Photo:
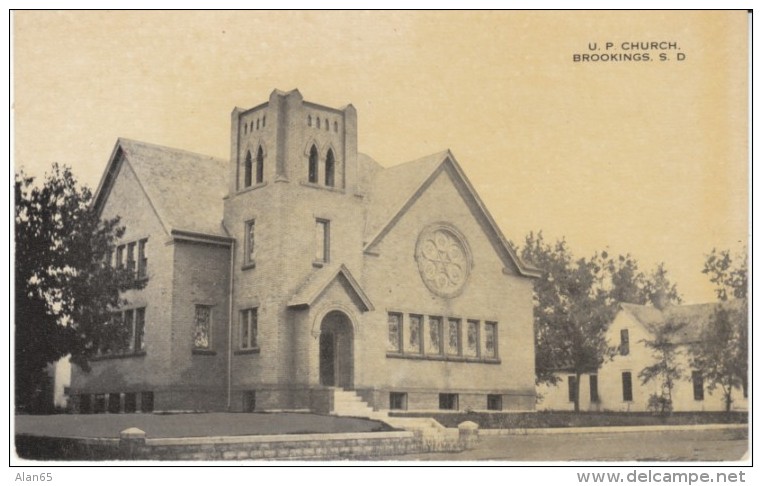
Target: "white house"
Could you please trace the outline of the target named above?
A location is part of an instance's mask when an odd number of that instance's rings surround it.
[[[683,372],[683,379],[676,382],[672,393],[673,411],[721,411],[725,409],[722,391],[718,388],[710,393],[699,370],[692,369],[690,365],[690,345],[699,342],[701,331],[707,324],[718,304],[705,304],[670,306],[662,310],[648,306],[622,303],[607,332],[607,342],[618,350],[613,359],[604,363],[596,373],[587,373],[581,376],[580,389],[580,409],[590,411],[648,411],[649,396],[660,393],[660,384],[654,380],[644,385],[638,375],[645,368],[655,363],[657,358],[646,345],[646,341],[653,340],[659,327],[670,321],[687,323],[673,338],[677,348],[678,362]],[[576,376],[562,367],[558,372],[561,379],[557,386],[539,386],[538,393],[541,399],[537,409],[552,410],[574,410],[573,385]],[[736,410],[748,410],[747,389],[733,390],[731,409]]]

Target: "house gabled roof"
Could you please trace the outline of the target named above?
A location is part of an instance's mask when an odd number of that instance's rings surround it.
[[[506,239],[451,152],[448,150],[403,164],[379,171],[374,175],[369,196],[369,205],[366,221],[365,237],[366,241],[364,251],[371,254],[374,248],[439,175],[446,170],[450,173],[467,203],[474,207],[478,218],[490,238],[492,238],[501,257],[522,276],[539,277],[540,271],[522,261],[509,245]]]
[[[707,326],[715,311],[721,304],[713,303],[669,306],[662,310],[650,306],[622,303],[621,308],[629,313],[653,335],[669,321],[686,324],[672,338],[673,344],[689,344],[699,342],[701,338],[701,332]],[[722,304],[737,308],[739,303],[731,301]]]
[[[354,295],[363,305],[363,311],[373,311],[374,307],[367,295],[348,269],[344,264],[336,264],[325,267],[310,275],[299,289],[291,298],[288,303],[289,307],[311,306],[325,291],[332,282],[340,278],[344,278]]]
[[[223,198],[227,193],[227,161],[208,156],[171,148],[120,138],[116,144],[106,170],[95,195],[94,206],[96,211],[101,212],[123,163],[129,165],[168,235],[177,231],[221,237],[228,237],[221,223],[223,212]]]

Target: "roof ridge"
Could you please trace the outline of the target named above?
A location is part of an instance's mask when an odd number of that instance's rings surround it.
[[[149,148],[169,150],[179,154],[184,154],[194,156],[199,158],[212,159],[221,162],[227,163],[229,161],[224,158],[220,158],[210,155],[179,148],[148,142],[133,139],[124,137],[118,137],[116,142],[120,145],[125,142],[131,145],[143,146]]]

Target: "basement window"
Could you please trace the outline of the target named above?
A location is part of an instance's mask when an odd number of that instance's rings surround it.
[[[439,393],[439,410],[458,410],[458,394],[448,393]]]

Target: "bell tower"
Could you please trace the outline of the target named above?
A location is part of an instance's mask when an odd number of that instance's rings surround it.
[[[235,108],[231,115],[231,152],[229,178],[229,197],[253,187],[282,182],[320,186],[353,194],[357,188],[357,112],[351,104],[339,109],[329,107],[306,101],[298,90],[287,91],[273,90],[268,101],[249,109]]]

